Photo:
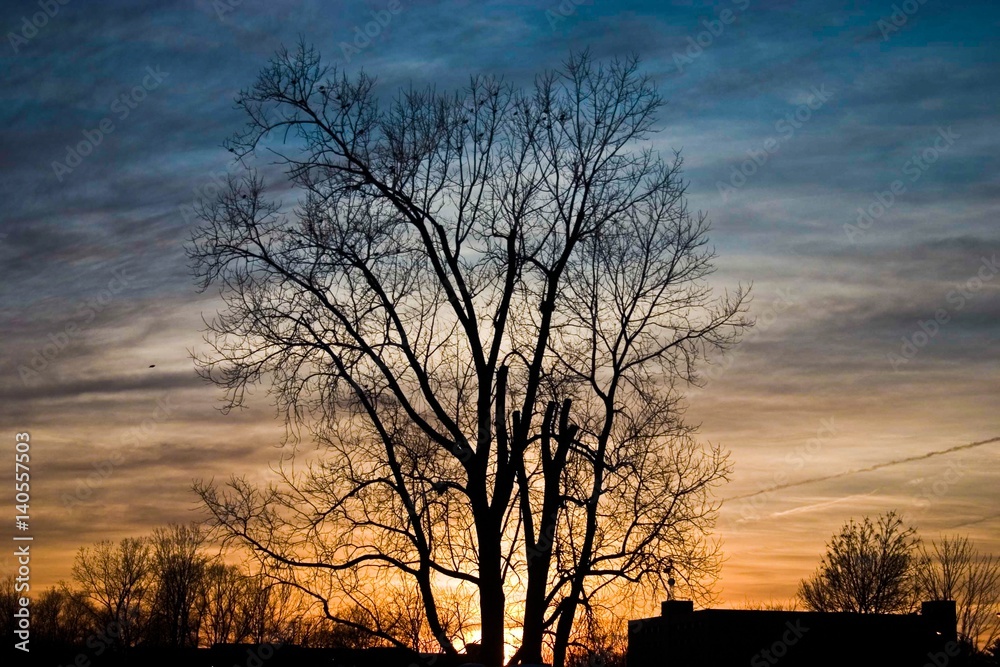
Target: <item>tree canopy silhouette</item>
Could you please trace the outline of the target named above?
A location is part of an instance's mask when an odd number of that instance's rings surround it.
[[[993,555],[980,553],[967,536],[944,536],[940,541],[932,541],[930,547],[922,546],[920,550],[916,584],[917,589],[926,600],[952,600],[956,601],[957,623],[957,632],[971,648],[984,652],[1000,638],[1000,559]]]
[[[730,470],[724,450],[699,444],[682,418],[681,391],[709,351],[729,348],[747,325],[745,290],[715,296],[707,283],[715,253],[707,246],[707,220],[687,209],[679,154],[665,160],[648,144],[662,99],[634,58],[598,64],[586,53],[569,57],[560,70],[540,74],[528,90],[482,75],[452,94],[407,87],[385,102],[372,78],[329,70],[312,48],[282,49],[237,101],[248,122],[227,144],[243,166],[264,149],[288,170],[273,186],[249,166],[217,200],[205,203],[189,252],[203,288],[218,286],[226,306],[208,325],[209,352],[197,358],[202,375],[226,389],[226,408],[241,406],[251,386],[268,383],[294,437],[306,427],[322,452],[306,466],[282,465],[280,482],[261,488],[240,477],[196,486],[215,523],[232,539],[247,545],[279,577],[315,598],[329,618],[393,644],[412,644],[379,623],[378,599],[408,585],[418,591],[426,631],[449,654],[479,629],[482,663],[503,665],[505,640],[519,644],[511,663],[540,662],[544,646],[562,666],[578,614],[604,596],[643,585],[662,592],[669,567],[694,596],[708,591],[719,564],[717,546],[707,538],[717,513],[710,491]],[[280,205],[275,196],[292,194],[294,206]],[[468,599],[475,602],[475,618],[464,611]]]
[[[875,521],[866,515],[860,524],[851,519],[832,540],[817,572],[813,577],[801,582],[799,595],[809,610],[867,613],[891,613],[911,611],[919,596],[915,585],[918,565],[917,550],[919,542],[914,529],[906,526],[895,512],[891,511],[877,517]]]

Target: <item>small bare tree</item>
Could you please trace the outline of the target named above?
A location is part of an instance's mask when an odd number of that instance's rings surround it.
[[[82,646],[90,634],[94,632],[95,628],[93,611],[80,594],[64,585],[59,585],[44,590],[33,603],[34,609],[32,624],[34,636],[40,643],[51,646]]]
[[[92,606],[96,622],[102,630],[113,629],[117,636],[118,648],[128,648],[136,645],[146,637],[150,614],[150,604],[154,587],[152,572],[153,558],[148,538],[125,538],[116,544],[107,540],[101,541],[90,547],[81,547],[77,554],[72,570],[73,579],[80,587],[82,595]]]
[[[759,611],[794,611],[802,609],[802,602],[801,598],[795,598],[788,600],[776,600],[772,598],[767,600],[754,600],[747,598],[736,608],[741,609]]]
[[[206,537],[198,525],[184,525],[172,524],[154,530],[151,537],[152,559],[154,578],[153,620],[158,642],[175,647],[193,647],[198,645],[199,621],[197,602],[202,595],[205,573],[209,558],[200,551]]]
[[[379,594],[410,584],[419,592],[426,630],[449,655],[474,629],[480,632],[484,664],[501,666],[509,630],[522,634],[512,663],[540,662],[547,641],[555,664],[563,665],[575,620],[607,586],[665,590],[668,565],[695,596],[708,591],[719,564],[717,548],[705,540],[717,514],[709,491],[727,477],[728,464],[723,450],[698,444],[681,418],[680,389],[697,378],[695,367],[708,351],[732,346],[746,325],[744,291],[715,298],[705,280],[712,270],[706,219],[687,211],[678,155],[667,161],[646,144],[662,99],[633,59],[598,66],[586,55],[571,57],[560,71],[542,74],[528,91],[482,76],[452,95],[408,88],[385,105],[365,74],[353,79],[324,67],[315,51],[302,46],[295,52],[282,51],[238,99],[248,124],[228,145],[241,162],[266,146],[288,169],[288,185],[301,194],[291,212],[279,206],[255,171],[234,180],[218,200],[206,204],[189,253],[203,287],[220,286],[226,309],[209,324],[210,353],[198,359],[202,373],[227,390],[227,407],[239,407],[251,385],[269,380],[292,433],[307,424],[325,454],[309,466],[283,470],[282,483],[263,489],[236,478],[223,488],[205,483],[196,487],[216,524],[259,556],[282,580],[316,599],[331,620],[404,647],[425,633],[408,630],[404,637],[375,623]],[[443,595],[476,596],[478,629],[441,608]],[[338,610],[367,608],[370,622],[338,614]]]
[[[299,623],[307,613],[312,600],[302,598],[297,591],[263,573],[248,572],[239,567],[216,560],[206,565],[197,603],[200,644],[251,642],[256,644],[293,641],[288,630]]]
[[[201,620],[201,628],[202,643],[208,646],[219,643],[241,643],[250,635],[250,624],[245,612],[249,605],[245,602],[248,578],[237,566],[220,563],[210,563],[205,570],[204,581],[198,606]]]
[[[917,600],[915,591],[918,539],[913,528],[905,526],[901,518],[891,511],[872,521],[867,515],[860,524],[851,519],[831,541],[817,573],[800,584],[799,595],[806,607],[814,611],[839,611],[863,613],[892,613],[912,610]]]
[[[920,565],[917,571],[916,586],[921,596],[933,600],[952,600],[956,602],[958,633],[976,650],[984,651],[1000,638],[1000,559],[990,554],[980,554],[967,537],[954,536],[943,538],[940,543],[932,541],[930,547],[922,547],[920,553]]]
[[[17,619],[14,614],[16,613],[19,607],[18,601],[21,596],[19,591],[16,588],[16,579],[14,575],[10,574],[0,578],[0,631],[6,637],[14,637],[14,632],[17,628]]]

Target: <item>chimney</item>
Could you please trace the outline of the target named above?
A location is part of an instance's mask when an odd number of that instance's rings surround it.
[[[921,615],[927,620],[927,625],[941,637],[943,642],[957,641],[957,621],[956,604],[954,600],[936,600],[921,602]]]

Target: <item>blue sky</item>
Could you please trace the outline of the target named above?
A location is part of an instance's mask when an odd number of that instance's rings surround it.
[[[666,99],[654,141],[659,150],[683,152],[690,205],[711,218],[719,289],[752,283],[758,328],[731,356],[705,371],[705,386],[690,393],[688,418],[701,425],[701,438],[730,448],[737,471],[721,497],[762,493],[724,505],[718,532],[729,558],[721,584],[723,601],[788,596],[817,563],[825,541],[847,518],[899,508],[927,539],[954,530],[972,536],[984,549],[1000,552],[998,443],[774,491],[781,483],[859,469],[1000,436],[1000,267],[995,263],[1000,246],[1000,7],[990,2],[812,2],[745,0],[714,2],[422,2],[401,0],[370,43],[344,48],[390,2],[94,2],[6,2],[0,13],[2,151],[0,155],[0,399],[1,432],[30,430],[38,445],[36,498],[42,581],[68,577],[67,553],[96,538],[139,533],[158,523],[197,518],[190,479],[266,469],[283,432],[263,392],[252,411],[220,416],[218,393],[196,379],[189,353],[200,346],[201,315],[215,312],[215,295],[198,293],[182,250],[195,222],[188,212],[234,166],[220,143],[243,123],[232,101],[280,46],[309,41],[334,65],[375,74],[385,95],[411,83],[449,89],[480,73],[497,73],[520,85],[584,47],[599,59],[635,53]]]

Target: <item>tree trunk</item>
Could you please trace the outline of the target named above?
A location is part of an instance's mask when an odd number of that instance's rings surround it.
[[[574,598],[572,601],[567,602],[565,609],[561,613],[557,624],[556,637],[553,649],[553,667],[564,667],[569,639],[574,619],[578,604]],[[575,585],[573,590],[570,595],[576,594]]]
[[[542,662],[543,621],[546,608],[545,599],[548,569],[548,552],[543,553],[538,548],[533,554],[529,554],[528,573],[528,581],[526,591],[521,648],[521,662],[527,664],[538,664]]]
[[[479,565],[480,581],[481,651],[479,661],[488,667],[504,667],[505,617],[505,594],[503,586],[501,566],[501,545],[490,533],[486,533],[489,537],[480,541],[480,561]]]
[[[548,404],[542,427],[542,453],[544,481],[543,502],[537,538],[533,535],[528,543],[527,560],[527,573],[528,579],[525,598],[525,611],[523,621],[522,662],[529,664],[542,662],[543,623],[547,607],[546,598],[549,583],[548,579],[556,530],[557,516],[561,495],[560,477],[565,466],[570,445],[579,429],[569,424],[571,401],[565,400],[562,407],[558,431],[554,433],[552,428],[556,413],[556,405],[553,401]],[[530,520],[531,506],[522,500],[526,532],[532,525]],[[527,498],[528,488],[525,480],[521,498]],[[554,453],[551,446],[554,440],[556,445]]]

